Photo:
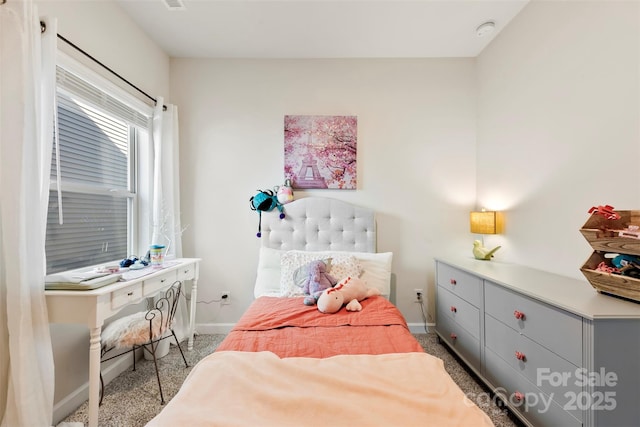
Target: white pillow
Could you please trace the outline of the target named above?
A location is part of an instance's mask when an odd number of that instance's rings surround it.
[[[303,295],[302,288],[295,285],[294,274],[296,270],[312,261],[332,259],[328,263],[328,273],[338,280],[351,276],[360,277],[362,270],[356,258],[348,252],[327,252],[329,251],[317,252],[293,250],[285,252],[281,256],[280,294],[284,297],[289,297]]]
[[[257,298],[261,296],[280,296],[281,256],[285,251],[264,247],[260,248],[256,280],[254,288],[254,297]]]
[[[373,287],[379,289],[382,295],[389,298],[391,289],[391,273],[393,252],[375,253],[357,252],[359,253],[351,253],[358,259],[364,273],[359,277],[366,282],[368,287]]]
[[[354,256],[358,261],[362,270],[361,278],[367,282],[368,286],[378,288],[384,296],[389,297],[390,292],[391,269],[393,253],[389,252],[382,253],[350,252],[321,251],[319,252],[304,252],[307,254],[312,254],[315,259],[324,259],[331,257],[335,254]],[[286,251],[263,247],[260,249],[254,293],[255,298],[262,296],[282,296],[280,283],[281,275],[281,257]],[[340,276],[335,279],[341,280]]]

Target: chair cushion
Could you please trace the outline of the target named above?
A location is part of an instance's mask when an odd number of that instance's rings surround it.
[[[147,311],[136,313],[123,317],[112,322],[104,328],[101,337],[102,347],[108,349],[113,347],[118,348],[128,348],[134,345],[141,345],[150,341],[149,332],[149,321],[145,318]],[[161,337],[167,328],[162,324],[160,315],[157,315],[152,321],[152,339],[156,339]]]

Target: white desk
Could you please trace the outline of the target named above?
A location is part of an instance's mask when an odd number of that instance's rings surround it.
[[[89,427],[98,427],[98,411],[100,380],[101,331],[104,321],[108,318],[116,314],[126,306],[140,302],[145,298],[150,297],[169,287],[177,280],[182,281],[191,280],[189,319],[188,350],[192,350],[195,319],[197,288],[197,283],[199,276],[199,265],[200,259],[195,258],[173,260],[177,263],[132,280],[119,282],[92,290],[80,291],[58,290],[45,290],[49,319],[49,323],[82,323],[87,325],[90,331],[89,392]]]

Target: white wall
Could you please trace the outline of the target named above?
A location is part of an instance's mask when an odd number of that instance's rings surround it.
[[[640,2],[576,1],[564,2],[534,1],[527,6],[477,58],[478,85],[477,184],[479,205],[506,210],[506,233],[501,236],[491,236],[491,244],[503,244],[497,258],[584,279],[579,270],[591,253],[591,249],[578,231],[587,218],[592,205],[609,204],[619,209],[640,209],[640,96]]]
[[[180,108],[182,224],[189,226],[183,235],[184,254],[202,258],[198,300],[197,324],[234,324],[252,300],[259,242],[256,237],[258,216],[249,206],[249,199],[259,189],[269,188],[283,183],[283,118],[290,114],[358,115],[358,189],[296,192],[295,196],[315,195],[337,198],[375,209],[378,213],[378,251],[394,251],[393,270],[397,277],[396,302],[410,323],[422,323],[419,306],[413,302],[413,288],[424,288],[430,298],[428,311],[433,315],[433,255],[450,248],[471,254],[471,237],[468,233],[468,212],[475,200],[475,63],[473,59],[370,60],[204,60],[171,58],[171,97]],[[221,291],[230,291],[232,304],[203,303],[215,299]]]
[[[169,98],[169,57],[161,50],[125,15],[117,4],[111,1],[70,1],[45,0],[37,2],[40,16],[56,17],[58,21],[58,33],[75,44],[143,90],[154,97],[160,95]],[[55,368],[54,424],[89,397],[85,386],[88,381],[89,337],[87,326],[57,324],[51,326]],[[64,42],[58,41],[59,47],[82,60],[82,55],[75,54]],[[108,77],[111,77],[97,66],[96,70]]]

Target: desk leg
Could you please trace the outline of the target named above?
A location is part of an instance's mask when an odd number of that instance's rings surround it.
[[[101,326],[94,328],[90,328],[90,349],[89,372],[89,422],[88,427],[97,427],[98,423],[100,376],[100,359],[101,337]]]
[[[189,313],[190,317],[189,324],[188,349],[190,352],[193,348],[194,337],[195,327],[195,317],[197,301],[197,283],[198,279],[196,276],[192,281],[190,301],[190,308]]]

